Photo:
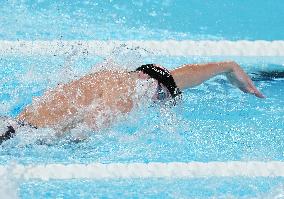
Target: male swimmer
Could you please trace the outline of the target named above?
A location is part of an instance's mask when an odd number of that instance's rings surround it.
[[[91,129],[96,130],[107,127],[115,120],[118,115],[124,114],[129,112],[145,98],[157,101],[173,100],[177,97],[182,94],[182,90],[196,86],[217,75],[224,74],[227,78],[229,82],[244,92],[252,94],[260,98],[265,98],[254,85],[252,81],[249,77],[238,64],[232,61],[222,62],[202,64],[187,64],[170,71],[158,65],[152,64],[143,65],[135,70],[130,72],[124,71],[109,71],[105,70],[89,74],[71,82],[57,87],[51,90],[46,91],[43,96],[36,99],[19,114],[15,120],[7,119],[5,126],[6,129],[0,135],[0,144],[17,134],[17,129],[23,126],[28,125],[34,128],[51,128],[60,133],[66,132],[80,124],[86,125]]]

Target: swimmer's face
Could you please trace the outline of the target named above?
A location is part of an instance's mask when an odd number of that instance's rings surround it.
[[[162,84],[158,83],[157,85],[157,89],[156,92],[152,98],[155,101],[162,101],[170,98],[170,93],[169,93],[167,88]]]
[[[152,98],[153,101],[160,101],[164,100],[169,99],[171,95],[170,94],[168,90],[163,84],[157,82],[159,81],[155,80],[155,83],[156,91]],[[139,79],[143,79],[148,80],[146,79],[150,79],[152,78],[148,75],[140,71],[138,74]]]

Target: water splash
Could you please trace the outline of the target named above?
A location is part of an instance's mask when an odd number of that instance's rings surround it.
[[[142,65],[144,62],[144,58],[147,56],[153,56],[155,52],[152,52],[138,46],[129,46],[125,44],[121,44],[120,46],[116,47],[115,46],[110,54],[110,55],[105,58],[105,65],[109,70],[109,66],[110,67],[117,70],[118,68],[121,70],[128,70],[126,71],[134,70],[138,67]]]
[[[1,171],[0,176],[0,194],[1,198],[6,199],[19,199],[19,192],[18,194],[19,189],[20,181],[19,179],[14,177],[12,173],[12,169],[15,163],[12,163],[7,166],[8,169],[4,170],[3,174]],[[9,169],[10,167],[11,169]]]

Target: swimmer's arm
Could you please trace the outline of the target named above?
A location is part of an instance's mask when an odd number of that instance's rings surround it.
[[[226,62],[219,62],[203,64],[192,64],[184,65],[178,68],[171,71],[171,73],[177,85],[180,89],[184,89],[194,87],[202,83],[211,78],[220,74],[225,74],[228,80],[234,85],[244,92],[252,94],[260,98],[264,98],[264,95],[260,93],[254,85],[252,81],[249,77],[236,62],[230,61]]]

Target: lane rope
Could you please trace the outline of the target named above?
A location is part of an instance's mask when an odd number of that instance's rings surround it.
[[[105,56],[111,53],[114,48],[122,45],[126,45],[134,48],[138,46],[148,51],[153,52],[157,55],[168,56],[284,56],[284,40],[274,41],[248,41],[244,40],[234,41],[230,41],[222,40],[218,41],[202,40],[200,41],[184,40],[179,41],[175,40],[166,40],[162,41],[152,40],[139,41],[134,40],[130,41],[120,41],[114,40],[102,41],[98,40],[80,41],[75,40],[65,41],[58,40],[44,41],[39,40],[35,41],[10,41],[0,40],[0,55],[11,55],[15,54],[28,55],[63,55],[71,51],[77,51],[75,53],[93,56],[94,55]]]
[[[48,180],[53,179],[105,179],[128,178],[190,178],[225,177],[284,177],[284,162],[278,161],[263,162],[257,161],[250,161],[246,162],[242,161],[233,161],[229,162],[210,162],[206,163],[200,162],[192,162],[188,163],[178,162],[160,163],[156,162],[146,163],[114,163],[104,164],[100,163],[82,164],[56,164],[34,165],[23,165],[19,164],[1,165],[0,168],[0,176],[7,175],[27,180],[32,179]]]

